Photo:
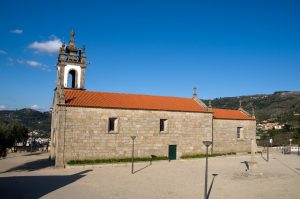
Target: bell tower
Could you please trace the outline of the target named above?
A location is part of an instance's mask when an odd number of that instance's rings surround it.
[[[86,64],[86,55],[85,48],[84,46],[81,50],[75,45],[75,41],[74,37],[76,33],[72,30],[70,33],[70,39],[69,43],[66,47],[64,42],[62,45],[59,50],[58,61],[56,67],[57,65],[57,88],[80,89],[84,89]]]

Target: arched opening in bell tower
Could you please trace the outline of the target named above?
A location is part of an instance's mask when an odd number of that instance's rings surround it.
[[[70,88],[76,88],[77,80],[77,71],[75,70],[70,70],[68,74],[68,82],[67,87]]]

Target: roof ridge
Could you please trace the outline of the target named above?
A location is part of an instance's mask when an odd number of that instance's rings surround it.
[[[192,99],[192,97],[190,98],[185,97],[169,96],[155,95],[145,94],[141,94],[127,93],[111,92],[96,91],[84,90],[73,90],[69,89],[71,90],[65,90],[69,92],[69,91],[74,92],[72,91],[82,92],[97,93],[112,94],[126,95],[139,96],[155,97],[160,97],[171,98],[186,99]]]
[[[232,109],[218,108],[211,108],[214,110],[227,110],[238,111],[242,112],[240,110],[236,109]]]

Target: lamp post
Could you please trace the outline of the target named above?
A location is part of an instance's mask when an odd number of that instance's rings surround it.
[[[30,140],[31,144],[30,145],[31,149],[30,150],[32,154],[33,151],[33,145],[32,147],[33,143],[33,130],[31,133],[31,142]]]
[[[132,145],[132,175],[134,172],[134,141],[136,137],[137,136],[131,136],[132,142],[133,140]]]
[[[203,141],[203,143],[206,147],[206,162],[205,177],[205,182],[204,195],[204,199],[208,199],[207,196],[207,185],[208,169],[208,147],[213,143],[210,141]]]
[[[269,134],[267,134],[267,161],[269,161]]]
[[[292,139],[289,139],[290,144],[289,151],[290,155],[292,152]]]

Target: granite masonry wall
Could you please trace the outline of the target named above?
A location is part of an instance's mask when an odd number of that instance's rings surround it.
[[[132,147],[132,140],[130,136],[137,136],[135,140],[135,155],[138,157],[148,157],[151,155],[164,156],[168,156],[168,145],[177,145],[177,158],[183,155],[187,154],[204,153],[205,149],[202,143],[203,140],[212,140],[212,113],[206,113],[177,112],[167,111],[132,110],[118,109],[85,108],[81,107],[67,107],[65,113],[65,128],[60,128],[59,132],[57,132],[64,141],[64,162],[76,159],[87,159],[121,157],[131,157]],[[108,121],[110,117],[118,119],[117,132],[112,133],[108,131]],[[167,119],[167,128],[166,132],[160,132],[160,119]]]
[[[237,153],[242,152],[251,152],[251,139],[255,139],[256,129],[256,121],[248,120],[232,120],[214,119],[213,124],[213,152],[216,153],[237,152]],[[241,138],[237,138],[237,129],[238,127],[242,127],[241,134]]]

